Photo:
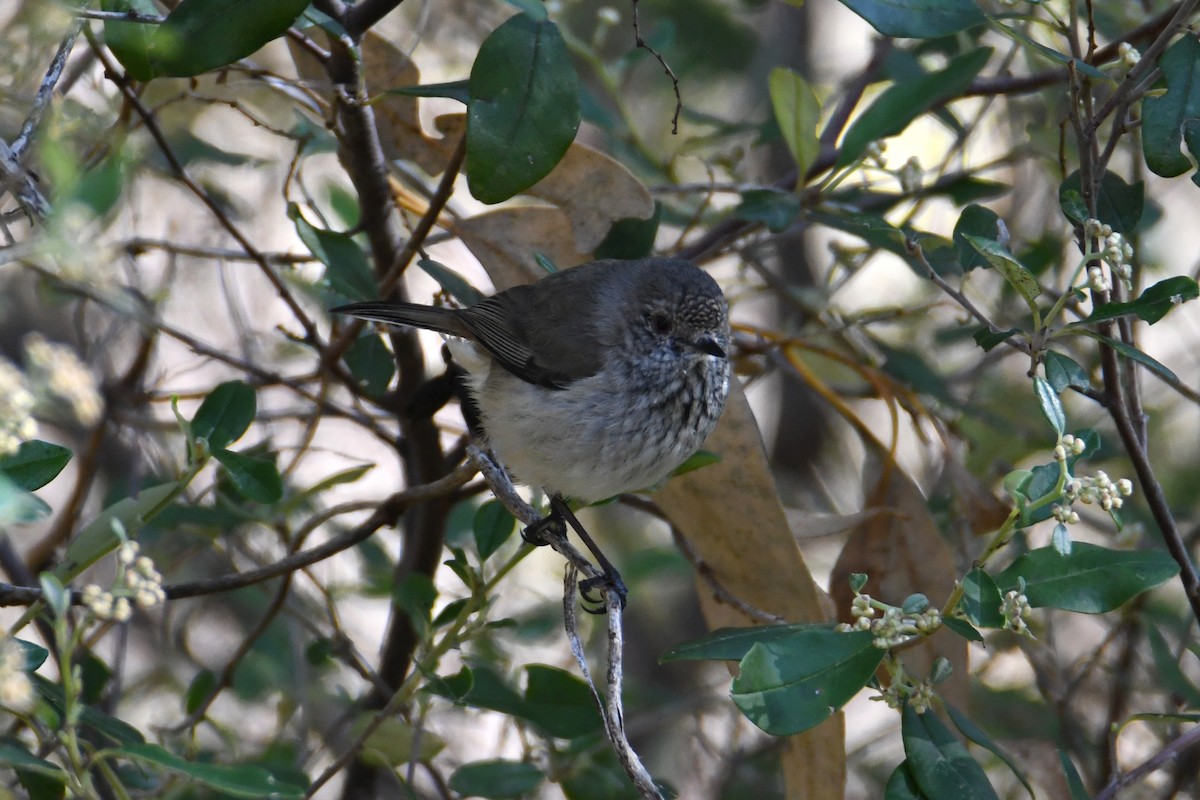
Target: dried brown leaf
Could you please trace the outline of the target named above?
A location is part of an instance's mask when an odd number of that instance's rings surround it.
[[[460,220],[455,229],[460,238],[482,264],[498,290],[534,281],[545,275],[545,270],[535,261],[534,254],[542,254],[562,270],[589,260],[588,255],[576,251],[567,215],[560,209],[546,206],[503,208]]]
[[[660,508],[690,544],[718,584],[746,604],[795,622],[827,620],[822,598],[824,593],[816,586],[796,544],[775,488],[758,427],[740,386],[735,382],[719,425],[704,447],[721,455],[720,462],[672,479],[654,496]],[[816,728],[789,739],[782,760],[788,796],[820,800],[841,800],[845,781],[844,720],[839,713]],[[697,580],[702,609],[710,628],[762,624],[757,619],[720,599],[705,580]]]

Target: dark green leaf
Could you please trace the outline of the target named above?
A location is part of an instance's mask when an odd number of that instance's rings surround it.
[[[117,756],[127,758],[174,772],[231,796],[265,800],[269,798],[304,798],[306,787],[288,784],[277,779],[264,767],[253,765],[225,765],[191,762],[185,760],[157,745],[149,744],[127,744],[114,751]]]
[[[920,715],[907,703],[902,712],[902,739],[909,769],[922,792],[933,799],[952,798],[956,800],[995,800],[997,796],[979,765],[972,759],[965,746],[957,740],[931,710]]]
[[[308,249],[327,268],[322,283],[331,293],[330,302],[339,304],[351,301],[360,301],[374,298],[378,291],[372,270],[361,247],[349,235],[317,228],[306,221],[295,204],[288,204],[288,215],[294,221],[298,236]]]
[[[975,567],[963,578],[963,588],[964,592],[960,607],[973,625],[986,628],[999,628],[1003,626],[1004,618],[1001,612],[1002,595],[993,578],[981,569]]]
[[[532,186],[556,166],[574,139],[580,120],[577,77],[562,36],[556,24],[520,13],[506,21],[484,41],[475,60],[469,80],[470,98],[468,109],[466,171],[471,194],[484,203],[498,203]]]
[[[966,738],[991,752],[1004,762],[1027,790],[1031,798],[1036,798],[1036,794],[1024,774],[1019,770],[1011,757],[980,727],[950,704],[946,703],[945,708],[948,715],[953,723]]]
[[[1050,607],[1085,613],[1102,613],[1116,609],[1132,598],[1166,581],[1178,573],[1179,567],[1168,554],[1158,551],[1124,551],[1112,550],[1076,541],[1069,556],[1063,556],[1050,547],[1039,548],[1022,554],[1010,566],[994,577],[1002,592],[1017,588],[1018,578],[1024,578],[1026,595],[1032,607]]]
[[[437,589],[429,575],[413,572],[394,587],[392,594],[395,605],[406,613],[418,631],[422,631],[429,625],[432,615],[432,609],[438,595]]]
[[[841,0],[845,5],[872,25],[875,29],[886,36],[926,39],[949,35],[984,22],[985,18],[973,0]]]
[[[150,66],[155,76],[189,77],[231,64],[255,52],[267,43],[282,35],[308,5],[308,0],[182,0],[151,35],[149,54]]]
[[[221,450],[242,437],[252,422],[256,413],[256,399],[254,390],[248,385],[240,381],[229,381],[219,385],[207,395],[191,421],[192,434],[198,438],[206,438],[211,451]]]
[[[385,392],[396,372],[396,363],[393,354],[383,343],[380,337],[371,329],[365,329],[346,351],[344,359],[351,373],[361,384],[368,395],[372,397],[379,397]]]
[[[484,295],[464,279],[461,275],[438,262],[427,259],[419,259],[417,265],[431,277],[438,282],[439,286],[461,304],[468,306],[476,303],[483,299]]]
[[[22,662],[18,668],[26,672],[32,672],[39,668],[46,660],[50,652],[42,647],[33,643],[23,640],[14,638],[12,640],[21,651],[22,657]]]
[[[779,232],[788,228],[796,219],[801,207],[799,198],[791,193],[773,189],[755,189],[742,192],[742,200],[733,212],[737,218],[752,222],[763,222],[771,232]]]
[[[964,620],[948,617],[943,619],[943,625],[947,628],[968,641],[978,642],[982,643],[985,640],[981,633],[977,630],[969,623]]]
[[[194,677],[185,694],[185,712],[189,715],[194,714],[210,696],[217,685],[217,675],[209,669],[201,669]]]
[[[515,517],[498,501],[493,499],[482,504],[476,512],[473,521],[473,530],[476,545],[481,561],[485,561],[510,538],[515,528]]]
[[[259,458],[227,450],[220,450],[213,453],[216,458],[226,470],[236,490],[246,499],[265,504],[272,504],[280,500],[283,494],[282,479],[275,463],[269,459]]]
[[[392,94],[423,97],[438,97],[452,99],[467,104],[470,97],[467,80],[459,80],[444,83],[413,86],[389,89],[384,94]]]
[[[1035,300],[1042,293],[1037,280],[1029,270],[1025,267],[1002,245],[992,239],[985,239],[969,234],[963,234],[963,239],[978,251],[988,263],[999,271],[1014,289],[1024,298],[1032,310],[1036,308]]]
[[[1177,383],[1179,379],[1173,371],[1152,357],[1140,350],[1121,341],[1084,328],[1075,328],[1079,333],[1106,344],[1122,355],[1141,364],[1170,382]]]
[[[66,782],[67,776],[60,767],[53,763],[32,754],[21,741],[15,738],[7,736],[0,740],[0,764],[22,771],[27,770],[49,777],[56,782]]]
[[[962,269],[965,273],[975,268],[988,267],[988,262],[980,252],[964,238],[968,234],[987,240],[998,241],[1006,232],[999,216],[993,210],[973,204],[964,208],[954,229],[952,239]]]
[[[157,26],[150,24],[106,20],[104,24],[104,42],[125,69],[129,76],[140,81],[151,80],[155,75],[150,63],[150,50],[153,33]],[[152,0],[102,0],[101,7],[104,11],[131,12],[154,17],[158,16],[159,10]]]
[[[830,630],[800,631],[787,639],[754,644],[740,663],[740,670],[732,685],[732,699],[751,722],[772,735],[790,735],[810,729],[825,720],[847,702],[870,680],[883,657],[884,651],[872,645],[873,635],[869,632],[842,633]]]
[[[884,800],[931,800],[928,796],[922,792],[910,770],[906,761],[902,761],[893,771],[885,785],[884,794]]]
[[[103,735],[117,744],[130,745],[145,742],[140,731],[121,720],[83,704],[80,715],[80,722],[87,728],[96,733]],[[54,710],[61,719],[65,714],[65,701],[62,687],[36,674],[29,675],[38,693]]]
[[[914,120],[927,111],[961,94],[987,62],[992,52],[991,48],[977,48],[955,58],[944,69],[888,88],[852,124],[843,139],[836,166],[843,167],[852,163],[864,153],[868,144],[900,133]],[[874,5],[891,8],[903,17],[910,17],[908,9],[897,9],[895,2],[880,2]],[[971,0],[964,0],[977,13]],[[927,0],[935,4],[939,0]]]
[[[1160,96],[1146,95],[1142,105],[1142,141],[1145,160],[1151,171],[1165,177],[1175,177],[1191,169],[1194,162],[1181,152],[1181,140],[1185,141],[1193,159],[1200,159],[1200,42],[1192,35],[1183,35],[1162,54],[1158,65],[1164,76],[1158,88],[1165,86],[1166,92]]]
[[[1128,185],[1121,177],[1110,171],[1106,171],[1100,180],[1099,193],[1096,199],[1096,218],[1101,222],[1109,225],[1116,231],[1125,234],[1133,233],[1141,220],[1144,208],[1144,183],[1140,181]],[[1075,171],[1064,180],[1059,189],[1060,205],[1068,202],[1067,194],[1072,191],[1083,196],[1079,171]]]
[[[972,334],[972,338],[986,353],[995,347],[1013,336],[1022,333],[1021,329],[1017,328],[1011,328],[1007,330],[994,332],[986,328],[981,327]]]
[[[656,201],[654,214],[647,219],[627,218],[619,220],[614,223],[603,241],[595,248],[594,255],[596,259],[620,259],[627,260],[640,258],[650,255],[653,249],[663,213],[663,205]]]
[[[1090,800],[1090,796],[1086,789],[1080,776],[1069,756],[1065,751],[1060,749],[1058,752],[1060,761],[1066,780],[1070,795],[1071,800]]]
[[[1035,395],[1038,401],[1040,410],[1051,425],[1056,434],[1061,435],[1066,431],[1066,424],[1065,413],[1058,395],[1047,379],[1035,375],[1032,380]]]
[[[1107,303],[1094,311],[1081,323],[1089,323],[1134,314],[1150,324],[1156,323],[1175,307],[1200,295],[1200,288],[1195,280],[1186,276],[1176,276],[1159,282],[1148,288],[1135,300],[1122,303]]]
[[[603,724],[590,690],[585,682],[570,673],[558,668],[544,665],[528,665],[527,670],[527,686],[521,716],[537,725],[549,735],[556,738],[571,739],[599,732]]]
[[[716,660],[739,661],[746,655],[754,644],[786,640],[800,633],[811,631],[834,632],[831,624],[807,623],[798,623],[785,625],[771,625],[742,628],[720,628],[700,638],[673,647],[660,657],[660,662],[680,660]]]
[[[797,166],[800,183],[817,157],[820,148],[817,129],[821,107],[810,85],[797,73],[785,67],[776,67],[769,75],[769,94],[775,119]]]
[[[1067,218],[1078,225],[1083,225],[1090,216],[1086,203],[1078,190],[1074,189],[1061,189],[1060,194],[1060,206]]]
[[[463,765],[450,776],[448,787],[466,797],[479,797],[500,800],[524,796],[534,791],[545,779],[543,772],[531,763],[502,760],[475,762]]]
[[[1068,388],[1074,388],[1082,391],[1090,388],[1090,381],[1086,372],[1077,362],[1065,355],[1049,350],[1044,353],[1044,369],[1046,379],[1054,390],[1060,394]]]
[[[21,443],[17,452],[0,458],[0,471],[19,488],[28,491],[39,489],[55,478],[71,459],[72,454],[70,450],[62,446],[39,440],[30,440]]]

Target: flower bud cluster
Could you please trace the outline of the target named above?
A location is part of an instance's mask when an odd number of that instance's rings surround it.
[[[1131,68],[1139,63],[1141,58],[1140,52],[1128,42],[1122,42],[1119,46],[1118,52],[1121,60],[1126,66]]]
[[[34,333],[24,337],[24,346],[30,379],[42,393],[64,402],[82,424],[91,425],[98,421],[101,415],[103,404],[94,379],[88,369],[70,348],[62,345],[52,344],[39,334]]]
[[[865,159],[867,163],[880,169],[886,169],[886,159],[884,155],[887,146],[885,141],[881,140],[874,140],[867,145],[865,149]]]
[[[916,157],[911,157],[898,172],[897,175],[903,192],[908,193],[916,192],[921,186],[924,171],[919,161]]]
[[[1086,442],[1082,439],[1078,438],[1071,434],[1066,434],[1062,436],[1060,443],[1054,449],[1053,453],[1056,460],[1060,462],[1066,461],[1069,456],[1081,456],[1086,450]]]
[[[900,608],[873,601],[869,595],[858,593],[852,602],[851,611],[854,622],[840,624],[837,629],[844,632],[857,631],[871,631],[874,635],[873,646],[880,649],[889,649],[936,630],[941,624],[941,614],[936,608],[927,608],[919,613],[907,614]],[[877,611],[883,612],[877,617]]]
[[[31,413],[35,403],[34,395],[28,390],[22,374],[11,364],[0,357],[0,458],[15,453],[22,443],[37,435],[37,425]]]
[[[1028,616],[1032,609],[1024,592],[1019,590],[1011,590],[1004,595],[1001,606],[1001,612],[1005,619],[1003,629],[1032,637],[1027,622]]]
[[[1124,498],[1132,495],[1133,485],[1129,479],[1122,478],[1114,481],[1103,471],[1097,471],[1094,475],[1071,479],[1066,485],[1066,498],[1073,503],[1076,499],[1085,504],[1098,504],[1106,513],[1123,507]]]
[[[139,545],[135,542],[127,541],[122,544],[117,555],[120,571],[117,587],[112,591],[106,591],[94,584],[86,586],[83,591],[83,602],[98,619],[126,622],[132,615],[132,602],[144,610],[165,602],[166,597],[162,585],[162,576],[156,569],[150,557],[139,555]]]
[[[1088,219],[1083,226],[1087,237],[1101,240],[1101,258],[1107,264],[1112,275],[1121,281],[1128,288],[1132,285],[1132,261],[1134,254],[1134,247],[1118,232],[1113,231],[1112,227],[1095,219]],[[1094,265],[1088,268],[1089,287],[1095,291],[1110,291],[1112,287],[1111,281],[1100,265]]]
[[[34,691],[31,681],[23,669],[24,657],[20,648],[14,640],[6,637],[0,641],[0,707],[17,712],[26,712],[32,710],[34,703]]]
[[[934,694],[934,690],[932,681],[912,682],[904,673],[893,677],[892,681],[884,688],[878,696],[872,696],[872,700],[884,702],[890,708],[898,710],[902,709],[907,702],[919,714],[924,714],[932,705]]]

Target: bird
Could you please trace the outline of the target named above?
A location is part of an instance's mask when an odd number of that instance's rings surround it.
[[[570,513],[568,498],[586,504],[657,485],[696,451],[715,427],[728,394],[730,333],[727,304],[717,281],[694,264],[679,258],[651,257],[633,260],[600,260],[554,272],[534,283],[512,287],[461,309],[382,301],[350,303],[330,310],[370,321],[428,329],[444,334],[453,359],[465,371],[466,389],[478,410],[485,445],[520,483],[541,489],[550,497],[552,513],[545,523],[570,521],[602,567],[606,582],[618,588],[623,603],[625,589],[617,572]],[[526,540],[537,541],[536,531],[526,530]]]

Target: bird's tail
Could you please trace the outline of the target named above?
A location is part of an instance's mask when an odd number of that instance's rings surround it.
[[[450,335],[468,338],[475,338],[462,322],[455,310],[417,304],[375,301],[348,304],[331,309],[331,312],[345,314],[372,321],[396,325],[408,325],[431,330]]]

